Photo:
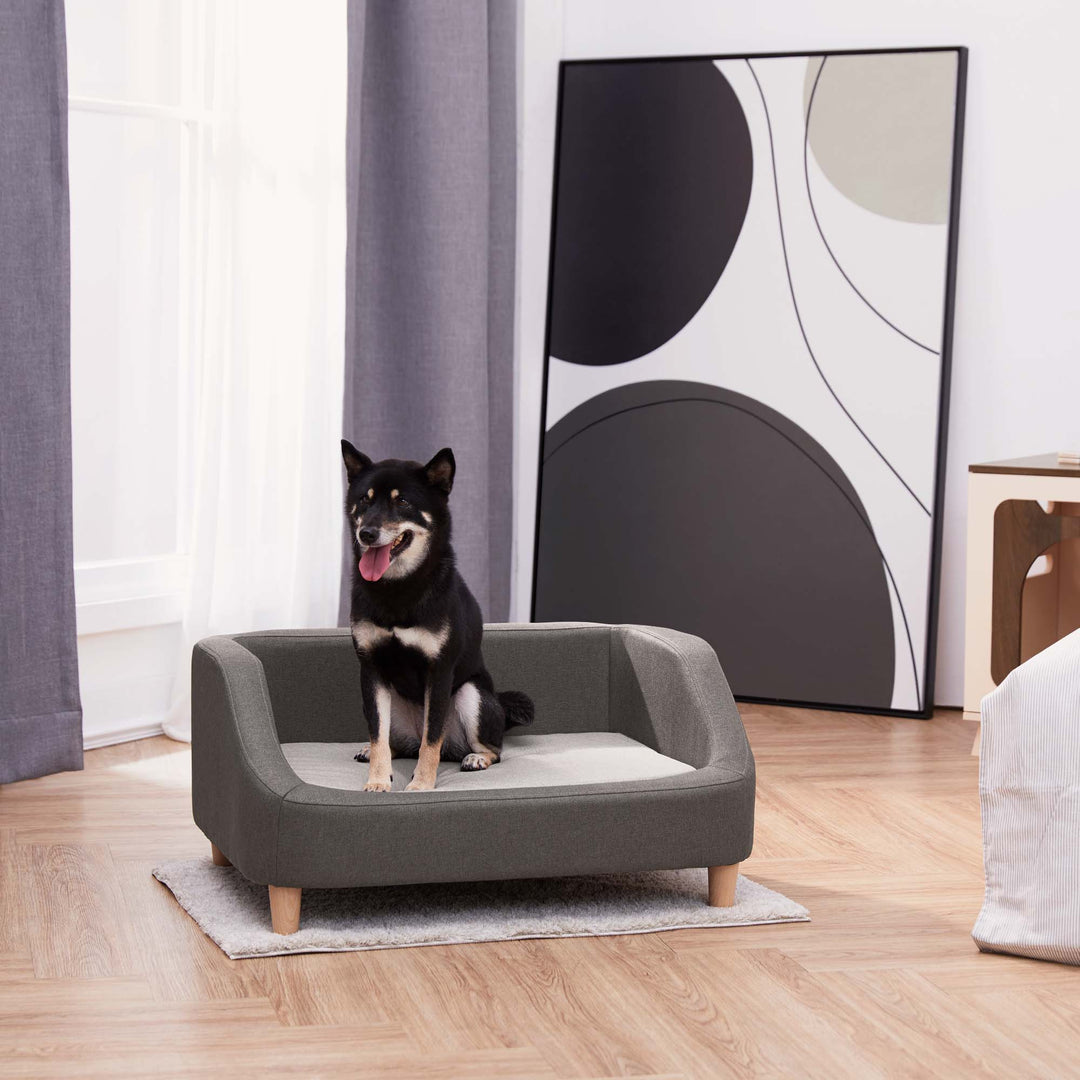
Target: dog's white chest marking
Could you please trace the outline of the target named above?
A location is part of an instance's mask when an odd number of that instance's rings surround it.
[[[404,645],[420,652],[429,660],[434,660],[438,655],[449,637],[449,624],[444,624],[440,630],[435,632],[419,627],[396,627],[393,631],[394,636]]]
[[[440,630],[433,631],[420,627],[406,627],[384,628],[369,622],[359,622],[352,625],[352,633],[354,640],[359,648],[368,651],[395,638],[404,646],[417,650],[429,660],[435,659],[445,644],[449,636],[449,624],[444,624]]]
[[[392,631],[369,622],[357,622],[352,624],[351,629],[353,638],[358,648],[368,651],[389,640],[392,635]]]

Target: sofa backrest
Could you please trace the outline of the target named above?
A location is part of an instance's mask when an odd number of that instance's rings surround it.
[[[548,624],[491,624],[485,627],[483,653],[497,690],[522,690],[534,700],[537,718],[527,731],[538,734],[610,730],[608,703],[609,698],[611,631],[607,625]]]
[[[609,730],[610,629],[606,626],[575,626],[556,624],[498,624],[485,627],[483,654],[498,690],[522,690],[531,696],[536,706],[536,719],[529,731],[536,734]],[[347,628],[321,630],[271,631],[237,635],[236,640],[262,661],[279,739],[283,742],[364,741],[368,736],[362,708],[360,669]]]
[[[352,742],[365,740],[368,736],[362,709],[360,669],[348,629],[277,631],[238,635],[236,640],[262,661],[279,739],[283,742]]]

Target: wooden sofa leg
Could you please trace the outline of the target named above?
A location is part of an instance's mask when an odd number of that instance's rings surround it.
[[[730,865],[718,866],[712,866],[708,868],[708,902],[710,906],[719,907],[730,907],[734,905],[735,899],[736,884],[739,872],[740,863]]]
[[[211,843],[211,848],[212,860],[214,865],[227,867],[232,865],[228,859],[215,844]]]
[[[299,928],[302,889],[298,887],[281,887],[268,885],[273,931],[278,934],[287,935],[295,933]]]

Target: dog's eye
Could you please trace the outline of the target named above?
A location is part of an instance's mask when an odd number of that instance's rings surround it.
[[[412,505],[409,501],[404,498],[399,498],[397,501],[397,507],[405,509],[411,509]]]

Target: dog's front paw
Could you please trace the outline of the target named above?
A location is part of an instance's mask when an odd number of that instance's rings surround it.
[[[405,791],[424,791],[433,790],[435,786],[434,782],[422,780],[414,777],[405,788]]]
[[[370,760],[371,742],[362,744],[360,750],[355,754],[354,759],[356,762],[366,763]]]
[[[461,771],[475,771],[484,770],[490,767],[494,762],[492,755],[481,753],[471,753],[462,758],[461,767]]]
[[[392,777],[385,781],[381,780],[369,779],[362,790],[366,792],[390,792],[392,785]]]

